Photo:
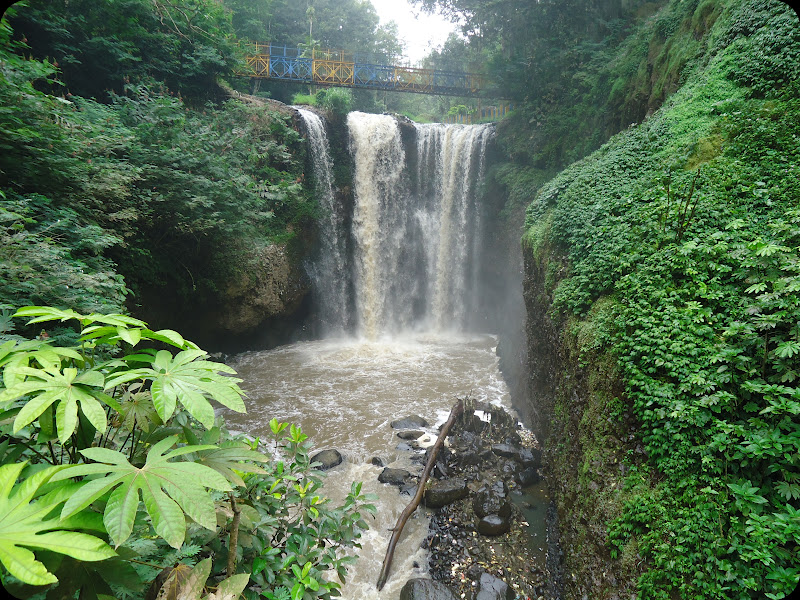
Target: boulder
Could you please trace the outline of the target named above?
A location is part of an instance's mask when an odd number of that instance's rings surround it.
[[[520,460],[521,448],[508,444],[502,443],[500,444],[492,444],[492,452],[497,455],[504,458],[508,458],[514,460]]]
[[[524,448],[520,451],[520,461],[525,468],[538,468],[541,464],[542,453],[541,450]]]
[[[408,471],[401,469],[390,468],[386,467],[378,477],[378,481],[382,483],[386,483],[399,486],[405,483],[410,474]]]
[[[541,478],[538,472],[535,468],[527,468],[517,474],[516,477],[521,487],[527,487],[533,485],[540,482]]]
[[[385,466],[383,460],[379,457],[373,457],[370,459],[370,463],[375,466],[380,467],[381,467]]]
[[[478,522],[477,529],[480,534],[488,536],[496,536],[501,535],[509,531],[510,527],[510,522],[509,518],[505,518],[495,514],[489,514],[484,517]]]
[[[428,422],[423,417],[416,415],[412,415],[391,422],[391,427],[394,429],[417,429],[428,426]]]
[[[478,591],[475,600],[514,600],[516,595],[513,589],[506,582],[485,572],[481,574]]]
[[[320,452],[311,457],[311,463],[318,462],[322,464],[317,468],[324,471],[340,464],[343,460],[341,453],[334,449],[328,449]]]
[[[484,486],[476,492],[472,505],[474,511],[477,516],[482,518],[490,514],[496,514],[504,518],[508,518],[511,514],[511,506],[506,498],[505,494],[500,495],[494,487]]]
[[[432,508],[438,508],[456,501],[467,496],[469,492],[465,480],[460,478],[453,478],[436,481],[425,491],[424,498],[425,506]]]
[[[416,440],[424,435],[424,431],[420,430],[404,430],[400,431],[396,434],[398,438],[406,440]]]
[[[422,578],[415,578],[409,580],[403,587],[400,593],[400,600],[460,600],[454,591],[441,582]]]

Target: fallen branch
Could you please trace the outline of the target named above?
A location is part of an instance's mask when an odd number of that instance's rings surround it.
[[[447,420],[443,426],[436,441],[431,450],[429,458],[422,475],[415,496],[401,514],[391,536],[382,568],[377,584],[377,590],[381,590],[386,582],[393,558],[394,551],[404,526],[410,516],[416,509],[421,502],[427,480],[433,468],[439,451],[449,431],[456,420],[464,411],[463,402],[460,398],[453,407]]]

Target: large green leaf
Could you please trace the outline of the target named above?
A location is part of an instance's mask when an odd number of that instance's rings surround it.
[[[135,355],[136,360],[150,362],[152,366],[138,369],[128,369],[107,379],[106,390],[137,379],[152,381],[150,389],[156,410],[160,418],[165,422],[172,416],[179,401],[190,414],[208,429],[214,426],[214,410],[207,398],[211,398],[238,412],[246,412],[242,398],[245,393],[237,386],[241,379],[223,375],[219,373],[235,374],[234,370],[226,365],[201,359],[207,356],[207,352],[197,349],[186,349],[173,357],[169,351],[163,350],[153,355],[146,353]]]
[[[264,474],[264,470],[252,462],[269,462],[269,458],[259,452],[252,450],[245,442],[229,441],[223,443],[221,447],[199,452],[195,462],[210,467],[225,477],[228,481],[237,486],[245,486],[244,482],[237,472]]]
[[[57,582],[57,578],[44,567],[29,548],[39,548],[70,556],[83,561],[98,561],[114,556],[115,552],[103,541],[91,535],[69,530],[76,529],[103,530],[98,514],[75,511],[69,518],[48,517],[79,485],[65,480],[60,486],[34,500],[41,487],[53,478],[64,467],[51,467],[33,474],[20,484],[16,482],[26,463],[0,466],[0,560],[9,573],[23,582],[33,585],[43,585]]]
[[[10,371],[16,375],[14,383],[0,394],[0,404],[26,396],[30,397],[17,415],[14,424],[14,434],[41,416],[50,406],[57,402],[55,413],[59,441],[63,444],[74,432],[78,424],[78,412],[79,408],[89,422],[100,432],[104,432],[106,428],[106,413],[100,401],[106,404],[117,405],[112,399],[102,391],[104,377],[100,372],[93,370],[80,372],[75,368],[61,368],[59,359],[59,364],[47,364],[40,369],[11,363],[6,366],[4,376]]]
[[[172,546],[179,549],[184,540],[186,528],[185,514],[210,531],[216,529],[216,520],[214,504],[206,488],[227,491],[232,489],[224,477],[209,467],[189,462],[170,462],[171,458],[216,447],[212,446],[185,446],[166,452],[177,442],[177,436],[171,436],[157,443],[150,449],[144,466],[140,468],[131,465],[124,454],[104,448],[90,448],[80,451],[87,458],[97,463],[69,466],[54,477],[58,479],[92,475],[103,476],[83,482],[83,486],[72,495],[63,507],[62,518],[67,518],[77,513],[105,494],[111,492],[106,504],[103,521],[116,547],[130,536],[141,496],[156,532]]]

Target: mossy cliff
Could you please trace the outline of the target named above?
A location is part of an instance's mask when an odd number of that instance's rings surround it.
[[[796,587],[800,570],[800,391],[800,125],[800,22],[789,6],[777,1],[682,2],[674,0],[655,13],[631,35],[649,46],[650,82],[644,118],[539,186],[528,209],[523,239],[530,375],[528,382],[529,411],[536,431],[544,439],[549,478],[559,508],[566,598],[781,598]],[[677,80],[663,81],[661,64],[681,64]],[[531,164],[519,163],[515,173],[532,175]],[[513,180],[514,168],[506,166],[506,181]]]

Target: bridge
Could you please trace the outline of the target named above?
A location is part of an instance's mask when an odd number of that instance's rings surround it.
[[[377,64],[367,56],[335,50],[319,49],[306,50],[292,47],[256,43],[250,45],[246,58],[247,69],[238,74],[253,78],[274,80],[326,86],[345,87],[439,95],[462,96],[468,97],[496,95],[484,76],[473,73]]]

